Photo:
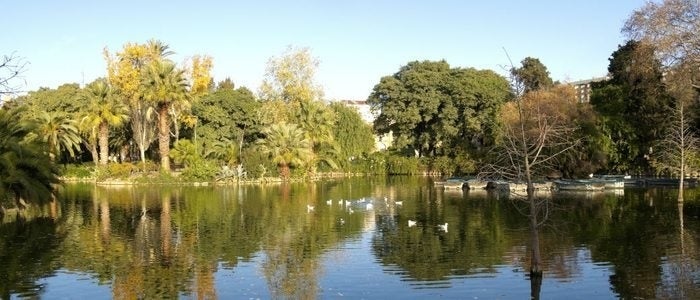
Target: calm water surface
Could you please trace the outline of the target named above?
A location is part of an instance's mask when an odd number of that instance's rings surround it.
[[[95,187],[91,185],[66,185],[56,203],[30,207],[19,221],[8,214],[0,226],[0,298],[96,299],[135,298],[316,299],[414,299],[437,298],[478,299],[525,299],[530,297],[580,299],[700,299],[700,190],[686,190],[686,203],[680,208],[675,201],[677,189],[628,189],[616,192],[549,194],[539,195],[551,202],[548,219],[541,229],[541,245],[544,262],[544,279],[540,285],[528,279],[528,222],[512,195],[481,192],[451,192],[433,188],[429,178],[371,178],[301,184],[233,187]],[[448,223],[446,230],[438,225]]]

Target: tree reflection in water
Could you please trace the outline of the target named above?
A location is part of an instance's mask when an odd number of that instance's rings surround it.
[[[41,296],[43,279],[60,272],[85,274],[95,279],[95,284],[110,286],[113,298],[202,298],[231,297],[231,291],[244,290],[236,278],[218,275],[236,273],[240,263],[255,264],[271,298],[304,298],[333,297],[329,290],[341,282],[327,282],[326,266],[338,262],[327,257],[351,251],[369,251],[385,271],[376,278],[377,284],[397,279],[405,284],[390,294],[399,297],[411,297],[427,288],[440,288],[442,295],[464,295],[473,277],[500,280],[507,274],[527,281],[529,222],[509,201],[510,195],[481,192],[447,193],[424,184],[419,179],[396,178],[386,181],[349,180],[338,182],[228,188],[70,186],[61,192],[59,201],[26,209],[18,221],[6,220],[0,227],[0,298]],[[611,274],[602,295],[625,298],[700,298],[698,253],[700,204],[697,190],[687,191],[684,205],[676,205],[674,190],[628,189],[622,194],[551,194],[558,209],[551,210],[547,223],[540,228],[541,268],[547,274],[542,282],[530,280],[531,297],[555,298],[564,296],[572,289],[578,293],[589,292],[580,282],[592,281],[591,274]],[[369,248],[345,249],[346,245],[366,235]],[[498,291],[493,297],[520,298],[527,295]],[[442,231],[436,225],[449,223],[449,232]],[[365,201],[371,201],[373,208],[367,211]],[[416,226],[408,227],[408,220],[416,220]],[[314,211],[307,211],[307,205],[315,205]],[[370,265],[376,262],[347,262]]]

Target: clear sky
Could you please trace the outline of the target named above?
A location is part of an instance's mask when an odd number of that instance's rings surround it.
[[[14,52],[29,62],[24,78],[27,91],[71,82],[86,83],[105,74],[105,63],[101,53],[104,47],[117,52],[126,41],[142,43],[152,38],[166,42],[176,54],[173,58],[177,63],[194,54],[210,55],[214,60],[213,76],[216,82],[230,76],[235,84],[256,91],[262,81],[268,58],[282,54],[287,46],[308,47],[320,61],[316,80],[324,89],[327,99],[365,99],[382,76],[390,75],[411,60],[445,60],[452,66],[494,70],[501,73],[508,61],[502,48],[506,48],[515,63],[528,56],[539,58],[548,68],[554,80],[573,81],[606,75],[609,55],[625,40],[619,30],[631,12],[644,4],[645,0],[537,1],[514,0],[448,1],[381,0],[309,1],[131,1],[26,0],[2,3],[0,55]]]

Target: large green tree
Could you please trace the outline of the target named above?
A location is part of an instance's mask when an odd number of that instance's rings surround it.
[[[303,166],[313,160],[314,155],[311,142],[304,131],[296,125],[292,124],[280,123],[282,124],[274,124],[264,130],[265,138],[261,139],[258,145],[261,152],[269,156],[270,159],[278,165],[280,174],[284,179],[288,179],[290,175],[290,166]]]
[[[48,146],[48,151],[53,161],[59,157],[66,151],[71,158],[75,156],[76,150],[79,151],[82,140],[79,133],[77,121],[73,119],[65,113],[54,111],[49,112],[42,112],[32,120],[37,124],[35,131],[38,135]]]
[[[189,96],[188,91],[188,84],[183,71],[178,69],[173,62],[162,60],[156,60],[147,67],[144,72],[142,84],[143,94],[144,99],[155,106],[158,117],[158,141],[161,169],[165,171],[170,171],[170,158],[169,154],[170,146],[170,109],[172,104],[182,101],[187,101]]]
[[[629,41],[612,53],[608,70],[611,77],[608,81],[594,85],[591,97],[591,103],[602,118],[603,131],[607,133],[612,143],[610,151],[610,169],[614,171],[629,171],[650,172],[649,156],[653,151],[653,146],[660,140],[669,124],[668,112],[673,100],[666,91],[660,62],[655,58],[654,49],[651,45],[634,41]]]
[[[337,161],[342,166],[347,166],[350,161],[365,156],[374,151],[375,145],[375,140],[372,129],[372,126],[365,122],[357,110],[342,103],[338,102],[333,102],[330,107],[338,118],[333,128],[333,135],[339,146],[339,153]]]
[[[0,108],[0,204],[9,200],[13,201],[19,206],[22,201],[31,202],[38,202],[50,200],[54,190],[52,185],[59,182],[57,175],[59,172],[49,156],[46,143],[37,137],[34,133],[34,125],[27,121],[22,121],[17,111],[10,111]]]
[[[103,165],[107,164],[109,153],[109,128],[122,126],[128,119],[128,109],[125,104],[114,97],[111,88],[105,79],[99,79],[87,86],[81,98],[86,101],[86,106],[83,112],[84,114],[82,121],[88,130],[92,131],[96,128],[100,151],[100,158],[99,163]]]
[[[400,148],[414,152],[419,156],[433,156],[459,147],[474,148],[492,142],[497,114],[500,107],[510,96],[509,85],[506,79],[492,71],[460,68],[451,68],[446,61],[413,61],[402,67],[395,75],[382,77],[379,83],[375,86],[367,101],[378,115],[374,123],[375,130],[381,134],[392,132],[395,137],[395,145]]]
[[[82,108],[82,104],[78,101],[81,90],[79,84],[75,83],[65,83],[54,89],[43,87],[35,91],[30,91],[27,95],[21,96],[14,100],[13,101],[22,106],[26,106],[27,109],[24,114],[27,115],[37,115],[41,112],[58,112],[70,114],[72,116]]]
[[[511,70],[512,74],[518,78],[523,83],[524,91],[525,92],[535,91],[549,88],[553,86],[553,80],[549,77],[549,72],[544,64],[541,63],[539,59],[531,57],[526,57],[521,62],[521,67]]]
[[[238,154],[244,143],[255,141],[261,129],[259,121],[256,117],[260,104],[256,101],[252,92],[244,87],[236,89],[223,88],[205,96],[192,104],[192,113],[196,116],[198,123],[191,133],[196,144],[207,147],[206,151],[211,151],[212,146],[223,143],[223,149],[233,146]]]

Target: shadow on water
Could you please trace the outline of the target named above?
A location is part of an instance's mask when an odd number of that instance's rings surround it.
[[[523,213],[525,201],[513,201],[512,195],[483,191],[446,191],[433,187],[427,179],[412,177],[385,178],[363,178],[305,184],[229,187],[95,187],[91,185],[68,185],[53,206],[31,207],[20,221],[4,221],[0,226],[0,298],[23,297],[80,297],[72,286],[81,283],[81,291],[112,298],[330,298],[339,297],[360,298],[453,297],[462,298],[562,298],[572,294],[585,298],[700,298],[699,248],[700,236],[700,190],[687,190],[685,204],[677,205],[675,189],[628,189],[612,193],[557,193],[537,196],[549,202],[546,221],[539,229],[542,277],[529,279],[531,226]],[[68,276],[75,273],[87,281]]]

